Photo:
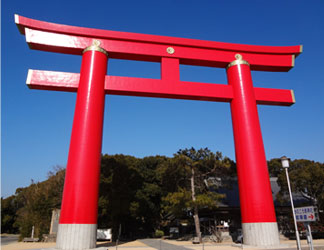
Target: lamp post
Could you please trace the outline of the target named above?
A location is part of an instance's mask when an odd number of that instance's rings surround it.
[[[296,237],[297,245],[297,249],[300,250],[301,250],[300,238],[299,235],[296,219],[294,207],[292,195],[289,178],[288,172],[289,164],[289,160],[286,156],[282,156],[281,159],[282,166],[285,170],[287,181],[288,188],[290,197],[291,204],[293,215],[294,222],[295,228]]]

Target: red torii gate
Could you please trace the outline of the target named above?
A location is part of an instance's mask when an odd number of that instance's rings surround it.
[[[29,48],[52,52],[82,55],[81,74],[73,73],[34,70],[28,70],[27,86],[32,89],[52,90],[77,92],[77,97],[65,181],[57,243],[58,249],[87,249],[96,248],[97,207],[105,94],[169,98],[223,102],[229,102],[231,107],[240,197],[244,243],[250,245],[260,246],[279,245],[279,238],[265,154],[257,110],[257,104],[289,106],[295,102],[293,90],[285,90],[253,87],[250,70],[288,72],[294,65],[294,60],[302,51],[302,46],[276,47],[235,44],[179,38],[102,30],[49,23],[15,15],[15,21],[21,33],[25,35]],[[161,62],[161,79],[147,79],[131,77],[110,76],[106,75],[108,57],[113,58],[157,62]],[[181,64],[226,68],[228,84],[212,84],[180,81],[179,65]]]

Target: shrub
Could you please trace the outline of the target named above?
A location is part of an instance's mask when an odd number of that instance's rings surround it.
[[[156,237],[154,238],[160,238],[164,236],[164,232],[162,230],[158,230],[158,228],[155,232],[154,236]]]

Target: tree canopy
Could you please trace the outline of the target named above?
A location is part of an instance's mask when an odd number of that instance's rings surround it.
[[[317,206],[319,210],[324,210],[324,164],[304,159],[298,159],[290,162],[289,173],[289,177],[292,191],[301,195],[308,201],[306,205],[310,205]],[[278,178],[278,183],[280,187],[280,191],[278,195],[278,199],[282,201],[287,197],[288,193],[288,189],[286,176],[284,170],[283,169],[279,170],[276,170]],[[269,165],[274,166],[279,164],[277,162],[281,159],[273,159],[271,164]]]

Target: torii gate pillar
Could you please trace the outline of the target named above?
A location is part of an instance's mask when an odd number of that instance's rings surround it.
[[[289,106],[295,103],[293,91],[289,90],[253,87],[250,70],[286,72],[294,66],[294,60],[302,51],[302,46],[277,47],[235,44],[158,36],[84,28],[44,22],[15,15],[15,21],[21,33],[25,35],[29,48],[53,52],[82,55],[81,74],[63,72],[32,70],[28,71],[27,82],[29,88],[36,89],[77,92],[77,97],[66,176],[57,244],[57,248],[67,250],[95,248],[96,240],[97,209],[104,102],[105,94],[196,100],[230,103],[231,108],[239,186],[244,244],[265,247],[279,245],[279,238],[269,177],[257,109],[259,104]],[[106,75],[107,59],[107,50],[110,58],[157,62],[161,63],[161,79],[149,79]],[[180,81],[180,64],[226,68],[229,84],[212,84]]]
[[[241,54],[236,55],[237,60],[230,63],[227,68],[228,83],[233,87],[233,93],[234,97],[231,103],[231,109],[237,167],[240,199],[243,237],[245,244],[254,245],[279,245],[278,229],[276,219],[267,165],[263,143],[256,102],[254,94],[252,81],[249,62],[242,60]]]
[[[57,239],[57,248],[62,249],[90,249],[96,247],[97,224],[98,196],[99,182],[103,124],[103,120],[105,99],[105,92],[104,87],[107,68],[107,58],[108,54],[104,49],[100,48],[100,42],[95,40],[93,44],[84,50],[83,55],[80,73],[80,80],[77,95],[68,160],[66,169],[65,180],[59,225]]]

